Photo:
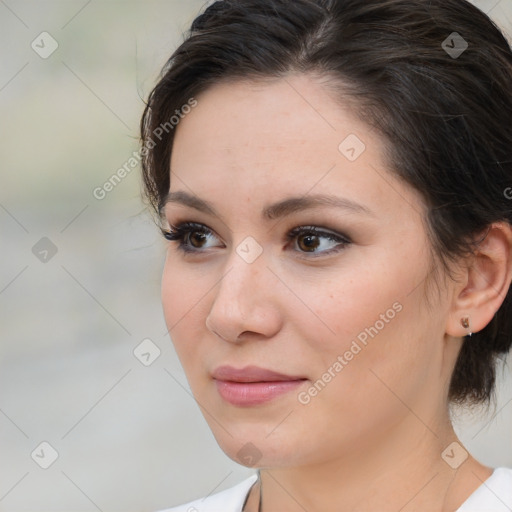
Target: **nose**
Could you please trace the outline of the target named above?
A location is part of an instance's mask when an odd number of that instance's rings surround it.
[[[254,262],[248,263],[235,252],[229,259],[226,272],[216,288],[217,292],[206,320],[206,326],[213,333],[225,341],[233,343],[240,342],[251,337],[258,337],[269,338],[275,335],[280,329],[282,325],[282,318],[279,306],[279,299],[276,284],[276,277],[267,267],[267,263],[264,253]]]

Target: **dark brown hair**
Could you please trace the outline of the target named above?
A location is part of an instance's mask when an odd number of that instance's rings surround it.
[[[426,221],[434,253],[448,272],[449,262],[472,252],[476,235],[482,234],[495,221],[512,222],[512,54],[509,44],[495,24],[482,12],[465,0],[227,0],[215,2],[196,18],[186,39],[167,62],[158,83],[151,93],[141,121],[143,176],[146,196],[158,213],[170,186],[170,161],[175,129],[168,123],[195,97],[212,85],[226,80],[283,77],[292,72],[321,74],[339,80],[340,92],[354,99],[361,118],[376,127],[389,142],[391,168],[396,175],[422,194],[428,209]],[[505,301],[488,326],[464,340],[450,383],[449,398],[453,403],[488,403],[494,390],[497,358],[508,352],[512,343],[512,293],[509,289]],[[161,126],[167,126],[163,138]]]

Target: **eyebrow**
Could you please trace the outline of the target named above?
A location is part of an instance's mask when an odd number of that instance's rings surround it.
[[[333,195],[317,194],[319,195],[311,195],[294,197],[290,197],[268,206],[263,209],[262,216],[264,219],[271,220],[287,216],[300,211],[322,207],[333,207],[342,209],[349,212],[365,214],[375,216],[375,213],[365,206],[351,200]],[[175,203],[192,208],[204,213],[214,216],[219,217],[219,215],[214,207],[211,203],[196,196],[183,191],[169,192],[163,200],[161,212],[168,203]]]

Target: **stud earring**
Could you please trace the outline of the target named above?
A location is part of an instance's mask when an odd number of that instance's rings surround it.
[[[469,323],[469,319],[468,317],[464,317],[462,318],[461,319],[461,324],[464,329],[469,329],[470,327]],[[469,338],[470,337],[472,336],[472,332],[470,331],[468,334]]]

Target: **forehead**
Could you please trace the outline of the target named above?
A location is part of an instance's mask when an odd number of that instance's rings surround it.
[[[171,179],[171,190],[190,188],[197,196],[222,193],[222,201],[280,199],[285,192],[291,195],[305,194],[312,191],[319,193],[338,193],[384,209],[397,206],[410,207],[421,199],[412,189],[395,179],[386,167],[384,159],[386,141],[340,102],[315,78],[305,75],[295,75],[269,81],[246,81],[226,82],[213,86],[197,97],[198,106],[181,120],[176,132],[171,161],[171,171],[178,179]]]
[[[223,82],[210,87],[198,97],[198,105],[191,114],[181,122],[178,128],[175,142],[178,146],[183,137],[201,139],[201,148],[216,154],[239,155],[243,158],[252,151],[262,156],[271,153],[275,156],[275,152],[300,152],[302,147],[317,146],[321,140],[324,149],[330,148],[332,155],[337,153],[338,145],[336,141],[347,129],[356,130],[361,127],[356,119],[348,119],[347,114],[328,94],[326,89],[311,77],[306,75],[295,75],[279,79],[260,81],[245,81]]]

